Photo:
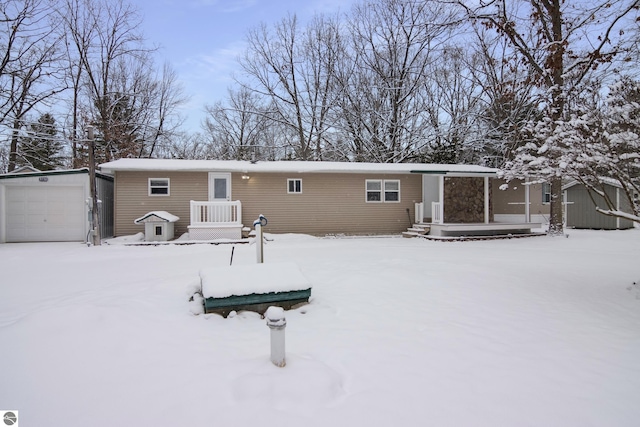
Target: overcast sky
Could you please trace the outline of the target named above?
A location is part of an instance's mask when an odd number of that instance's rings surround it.
[[[270,25],[280,20],[289,13],[296,14],[302,23],[316,12],[331,13],[338,11],[347,12],[355,0],[188,0],[133,0],[133,4],[139,9],[144,20],[143,30],[149,42],[162,47],[157,55],[158,67],[166,60],[172,64],[191,99],[189,105],[183,109],[183,114],[189,116],[185,127],[191,131],[200,131],[199,125],[204,117],[203,109],[205,104],[212,104],[226,96],[228,87],[234,84],[231,75],[237,68],[236,57],[244,50],[244,38],[247,30],[263,22]]]

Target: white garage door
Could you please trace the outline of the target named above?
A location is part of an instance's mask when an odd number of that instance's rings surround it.
[[[84,241],[86,215],[83,187],[79,186],[6,186],[6,242],[65,241]]]

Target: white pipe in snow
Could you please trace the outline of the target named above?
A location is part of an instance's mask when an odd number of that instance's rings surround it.
[[[286,321],[283,307],[270,306],[265,313],[265,317],[267,321],[267,325],[270,329],[271,345],[271,360],[273,364],[279,367],[284,367],[286,363],[285,356],[285,335]]]
[[[264,263],[263,248],[264,243],[262,227],[267,224],[267,220],[261,213],[258,219],[255,220],[253,224],[255,228],[256,247],[257,263]]]

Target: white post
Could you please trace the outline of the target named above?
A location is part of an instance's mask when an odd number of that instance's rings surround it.
[[[439,189],[438,190],[438,201],[442,207],[444,204],[444,177],[445,176],[441,175],[437,177],[439,178],[438,185]]]
[[[620,193],[620,189],[618,188],[616,188],[616,210],[620,211],[621,210]],[[620,225],[621,220],[620,216],[616,216],[616,229],[620,229],[621,223]]]
[[[421,203],[415,203],[415,222],[419,224],[420,222],[421,224],[424,220],[424,202],[419,202]]]
[[[263,236],[262,227],[267,225],[267,220],[264,215],[260,214],[258,219],[255,220],[253,224],[255,228],[256,247],[257,263],[264,263],[263,250],[264,241]]]
[[[489,184],[489,179],[488,177],[484,177],[484,223],[489,225],[490,221],[490,199],[489,195],[490,191]]]
[[[271,362],[278,367],[283,367],[286,365],[285,354],[285,336],[286,320],[283,307],[270,306],[265,313],[266,322],[270,330],[271,356]]]
[[[530,206],[530,186],[527,182],[523,182],[523,183],[525,190],[525,221],[526,223],[530,223],[531,221]]]

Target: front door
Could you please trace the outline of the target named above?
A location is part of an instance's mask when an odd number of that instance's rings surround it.
[[[231,201],[231,174],[227,173],[209,173],[209,201]]]

